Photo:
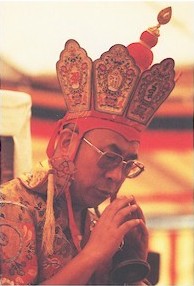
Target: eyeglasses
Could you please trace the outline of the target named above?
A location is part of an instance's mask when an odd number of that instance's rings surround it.
[[[115,168],[121,164],[122,161],[123,167],[123,171],[126,177],[129,178],[134,178],[141,174],[144,169],[144,164],[136,160],[132,160],[126,161],[124,160],[123,156],[120,155],[116,153],[107,151],[104,152],[102,151],[85,138],[83,138],[84,141],[101,155],[98,161],[98,166],[103,169],[107,170],[111,170]]]

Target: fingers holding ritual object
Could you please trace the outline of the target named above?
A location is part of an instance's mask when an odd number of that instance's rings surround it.
[[[128,204],[128,205],[122,208],[118,211],[115,214],[112,220],[113,220],[114,224],[115,222],[117,226],[119,226],[123,223],[128,220],[131,220],[131,215],[135,210],[136,212],[137,206],[136,204],[132,205]]]
[[[104,259],[104,257],[108,257],[113,255],[118,249],[120,244],[124,237],[128,232],[132,232],[136,226],[140,225],[144,222],[138,218],[131,218],[131,214],[132,214],[136,211],[138,206],[135,204],[131,205],[132,197],[129,198],[125,197],[121,197],[114,200],[110,205],[106,207],[94,228],[91,233],[91,235],[86,247],[91,253],[91,249],[95,249],[95,253],[99,255],[100,259]],[[103,246],[103,252],[102,249],[102,244]]]
[[[106,207],[101,217],[105,217],[110,220],[112,220],[117,212],[118,212],[125,207],[130,206],[133,199],[133,197],[132,196],[128,198],[124,196],[125,197],[121,197],[117,198]],[[129,212],[130,214],[130,211]]]
[[[139,205],[138,205],[134,196],[130,196],[132,197],[132,199],[130,203],[131,205],[135,205],[137,206],[136,210],[132,213],[131,214],[131,219],[135,219],[137,218],[142,219],[144,223],[146,223],[144,215],[142,210]]]
[[[132,215],[137,209],[138,207],[135,203],[131,204],[132,200],[133,202],[133,198],[132,196],[128,198],[126,197],[121,197],[114,200],[104,211],[99,221],[100,225],[102,223],[107,225],[107,231],[111,229],[113,230],[114,229],[119,232],[118,233],[120,237],[121,236],[125,235],[128,231],[136,226],[141,223],[141,218],[137,217],[132,217]]]

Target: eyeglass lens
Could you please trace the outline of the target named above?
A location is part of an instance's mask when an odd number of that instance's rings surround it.
[[[100,158],[98,163],[99,167],[103,168],[104,169],[112,169],[118,166],[123,160],[124,159],[120,156],[114,153],[110,152],[105,152]],[[142,171],[140,167],[139,166],[135,164],[133,160],[127,162],[123,166],[123,170],[126,176],[128,176],[133,177],[137,175]]]

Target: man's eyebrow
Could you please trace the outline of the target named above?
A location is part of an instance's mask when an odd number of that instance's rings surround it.
[[[106,147],[110,148],[110,150],[118,154],[122,155],[122,151],[119,147],[119,146],[115,144],[111,144]],[[135,152],[135,154],[133,153],[129,153],[125,158],[126,161],[130,160],[134,160],[138,158],[138,156]]]

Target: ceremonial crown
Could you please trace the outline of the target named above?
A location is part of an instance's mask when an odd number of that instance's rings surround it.
[[[174,69],[174,60],[170,58],[165,59],[158,64],[154,64],[151,68],[150,66],[153,60],[153,55],[151,48],[157,44],[160,26],[169,22],[171,17],[171,6],[159,12],[157,19],[159,24],[143,32],[138,43],[133,43],[126,47],[120,43],[113,46],[98,59],[93,62],[88,56],[85,50],[81,48],[77,41],[71,39],[66,42],[64,50],[60,53],[60,58],[56,65],[58,78],[64,97],[67,111],[64,117],[61,121],[61,125],[71,122],[76,122],[79,127],[81,135],[90,130],[96,128],[107,128],[118,131],[129,140],[139,140],[141,132],[147,127],[158,108],[170,94],[175,85],[174,78],[175,74]]]

